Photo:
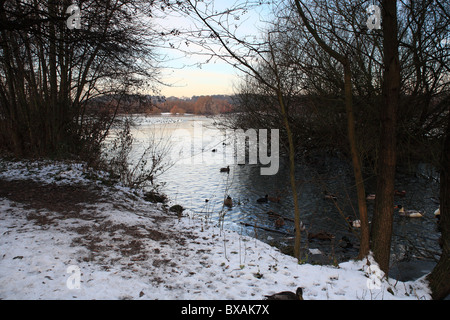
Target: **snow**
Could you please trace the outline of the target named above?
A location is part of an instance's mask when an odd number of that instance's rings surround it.
[[[66,184],[98,184],[105,200],[85,205],[77,215],[65,215],[42,208],[38,209],[0,197],[0,299],[145,299],[174,300],[261,300],[266,295],[288,290],[295,292],[297,287],[303,287],[304,300],[359,300],[430,299],[430,291],[424,278],[406,282],[386,279],[371,256],[361,261],[350,261],[334,266],[299,264],[297,260],[260,241],[220,227],[191,214],[180,218],[170,213],[160,204],[150,204],[125,187],[105,187],[99,182],[87,178],[85,165],[73,163],[45,162],[12,162],[0,161],[0,179],[8,180],[29,179],[43,183]],[[36,216],[45,217],[47,223],[38,223]]]

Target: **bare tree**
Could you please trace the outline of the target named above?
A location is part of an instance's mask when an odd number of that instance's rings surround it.
[[[108,1],[82,1],[78,3],[82,13],[81,28],[70,30],[65,23],[68,17],[66,11],[71,1],[42,1],[6,0],[0,2],[1,27],[0,32],[0,138],[3,148],[19,156],[43,156],[72,153],[83,154],[82,149],[89,146],[89,153],[98,152],[100,139],[104,138],[111,124],[103,114],[94,113],[92,108],[87,108],[89,101],[101,95],[123,93],[138,86],[144,86],[149,83],[154,84],[157,78],[156,62],[152,45],[156,42],[148,19],[151,13],[152,5],[140,0]]]
[[[393,224],[393,213],[395,173],[396,171],[396,135],[397,113],[399,103],[400,91],[400,68],[398,48],[397,1],[382,1],[383,32],[384,72],[384,81],[383,90],[384,102],[380,107],[380,122],[381,126],[380,141],[380,155],[378,160],[377,193],[375,205],[375,211],[372,223],[372,248],[376,261],[387,275],[389,268],[391,240]]]
[[[345,107],[347,115],[347,122],[348,138],[350,145],[351,155],[357,191],[359,214],[361,222],[361,241],[359,257],[363,259],[369,252],[369,225],[367,212],[366,197],[359,151],[357,147],[355,132],[355,120],[353,108],[353,92],[352,75],[350,57],[348,53],[341,53],[334,49],[322,39],[317,30],[317,25],[313,25],[310,21],[314,21],[312,17],[308,18],[303,9],[306,6],[299,0],[295,0],[295,5],[299,16],[308,30],[322,49],[341,64],[344,69],[344,81],[345,103]],[[345,47],[345,42],[343,44],[345,52],[348,52]]]

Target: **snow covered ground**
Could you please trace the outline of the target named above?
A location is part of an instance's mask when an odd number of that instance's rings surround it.
[[[69,186],[98,195],[98,201],[70,205],[52,210],[36,203],[38,199],[31,198],[23,202],[11,200],[7,194],[0,198],[0,299],[128,299],[195,300],[199,299],[218,300],[264,299],[264,295],[287,290],[295,292],[297,287],[303,287],[304,300],[355,300],[430,299],[429,290],[424,278],[407,283],[385,278],[371,257],[363,260],[342,263],[337,267],[300,264],[293,258],[264,243],[228,230],[224,230],[193,216],[178,217],[159,204],[153,204],[143,200],[140,194],[121,186],[105,187],[99,180],[86,179],[87,173],[83,165],[77,164],[48,162],[16,163],[0,161],[0,182],[23,180],[51,186],[56,190],[62,186]]]

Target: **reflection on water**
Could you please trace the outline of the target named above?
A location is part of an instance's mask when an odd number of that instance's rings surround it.
[[[138,141],[144,142],[149,135],[156,132],[164,139],[171,139],[173,144],[171,154],[174,165],[158,179],[166,184],[164,191],[174,204],[180,204],[194,214],[206,216],[213,223],[218,222],[220,217],[224,217],[224,226],[275,245],[288,253],[293,243],[293,226],[294,210],[288,175],[288,163],[281,158],[277,175],[268,176],[260,175],[260,165],[238,165],[233,155],[233,147],[220,131],[213,127],[212,119],[196,116],[161,116],[140,118],[139,126],[133,133]],[[308,234],[324,232],[334,235],[333,241],[310,239],[307,248],[320,250],[326,256],[340,261],[355,257],[358,252],[358,230],[350,230],[344,218],[348,216],[356,218],[357,203],[352,170],[348,163],[334,157],[322,157],[309,160],[297,165],[296,172],[301,212],[301,219],[307,230],[302,234],[303,244]],[[395,188],[407,191],[405,198],[396,198],[397,204],[401,204],[408,209],[424,210],[426,216],[421,219],[404,218],[396,215],[394,221],[393,253],[397,255],[397,260],[414,259],[431,259],[439,250],[438,241],[439,235],[433,213],[438,206],[438,184],[434,181],[421,176],[399,173]],[[369,177],[366,186],[367,194],[376,192],[374,178]],[[257,199],[267,195],[275,200],[279,197],[279,202],[258,203]],[[229,195],[234,202],[231,208],[223,207],[223,201]],[[195,124],[201,121],[203,129],[201,137],[195,134]],[[337,200],[325,199],[324,191],[336,195]],[[230,166],[230,173],[220,172],[220,168]],[[373,201],[368,201],[370,215],[373,209]],[[279,223],[279,216],[283,218],[284,224]],[[309,259],[319,257],[310,255]]]

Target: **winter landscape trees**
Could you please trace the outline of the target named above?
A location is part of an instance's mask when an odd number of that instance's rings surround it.
[[[147,19],[151,15],[152,5],[144,1],[81,1],[77,4],[83,9],[80,28],[69,29],[66,21],[70,16],[65,13],[72,1],[5,1],[0,2],[1,29],[0,94],[0,139],[2,148],[18,156],[43,156],[72,153],[78,154],[98,152],[99,144],[104,138],[112,121],[104,114],[87,110],[86,106],[93,98],[106,94],[122,94],[131,90],[137,86],[154,86],[157,77],[156,60],[154,53],[155,35]],[[140,16],[139,22],[135,17]]]
[[[230,61],[248,75],[240,97],[244,113],[239,115],[230,124],[251,123],[270,128],[275,123],[284,130],[285,144],[291,160],[291,180],[294,175],[294,158],[302,148],[304,140],[292,138],[302,135],[309,124],[307,140],[317,140],[321,136],[312,134],[314,126],[327,126],[320,119],[330,112],[337,115],[346,110],[346,117],[341,117],[337,122],[347,122],[347,130],[344,134],[350,142],[348,146],[338,145],[337,150],[349,153],[353,163],[358,194],[359,208],[362,229],[360,258],[372,250],[384,273],[389,271],[394,195],[394,185],[397,159],[421,159],[439,166],[444,178],[448,168],[442,142],[446,139],[446,116],[449,112],[448,46],[448,5],[440,2],[436,7],[433,1],[383,1],[379,2],[380,15],[379,28],[368,28],[367,1],[348,2],[342,1],[296,1],[277,2],[274,16],[278,19],[264,32],[265,36],[258,38],[240,34],[234,29],[229,27],[257,3],[247,1],[218,12],[211,2],[187,1],[181,10],[199,19],[201,32],[190,31],[200,36],[206,27],[207,34],[195,42],[209,51],[211,56]],[[372,171],[377,175],[377,194],[372,226],[370,231],[366,212],[362,168],[373,163]],[[444,160],[439,162],[438,157],[419,157],[418,150],[424,150],[425,144],[433,150],[432,154],[442,154]],[[304,112],[308,104],[313,106],[316,121],[301,121],[312,116]],[[448,286],[432,286],[440,297],[448,295]],[[449,260],[444,251],[439,270],[448,270]],[[447,211],[444,198],[450,198],[442,186],[441,197],[441,210]],[[295,257],[300,258],[300,234],[296,233]],[[298,223],[300,213],[294,196],[295,218]],[[296,181],[291,181],[292,191],[296,195]],[[430,276],[431,281],[441,283],[438,276]],[[307,96],[302,100],[298,99],[299,95]]]
[[[450,243],[450,146],[450,3],[443,1],[422,0],[382,1],[305,0],[267,1],[238,1],[225,8],[217,6],[213,0],[159,1],[126,0],[116,1],[78,1],[82,11],[81,28],[68,29],[66,11],[72,1],[0,0],[0,142],[2,151],[20,157],[79,156],[97,154],[127,93],[150,91],[159,83],[156,50],[167,38],[172,48],[175,39],[190,46],[178,46],[179,50],[206,57],[205,61],[220,59],[231,64],[244,75],[233,104],[213,97],[199,97],[194,101],[167,101],[163,108],[172,113],[216,114],[237,111],[227,116],[225,124],[233,128],[277,128],[281,130],[282,144],[289,160],[296,230],[294,255],[301,260],[300,210],[297,197],[296,162],[318,150],[343,155],[353,165],[361,232],[360,259],[372,251],[382,270],[388,274],[389,266],[396,167],[400,164],[422,161],[432,164],[440,171],[440,200],[442,243],[441,260],[428,278],[435,298],[443,298],[450,292]],[[193,20],[194,28],[178,26],[168,31],[161,31],[151,23],[156,9],[166,13],[175,12]],[[241,24],[254,9],[263,10],[267,26],[257,34],[241,31]],[[375,175],[377,179],[376,203],[370,228],[364,184],[366,175]],[[373,4],[380,9],[380,15],[366,9]],[[150,102],[146,105],[149,113],[155,110]],[[107,108],[93,107],[100,102]]]

